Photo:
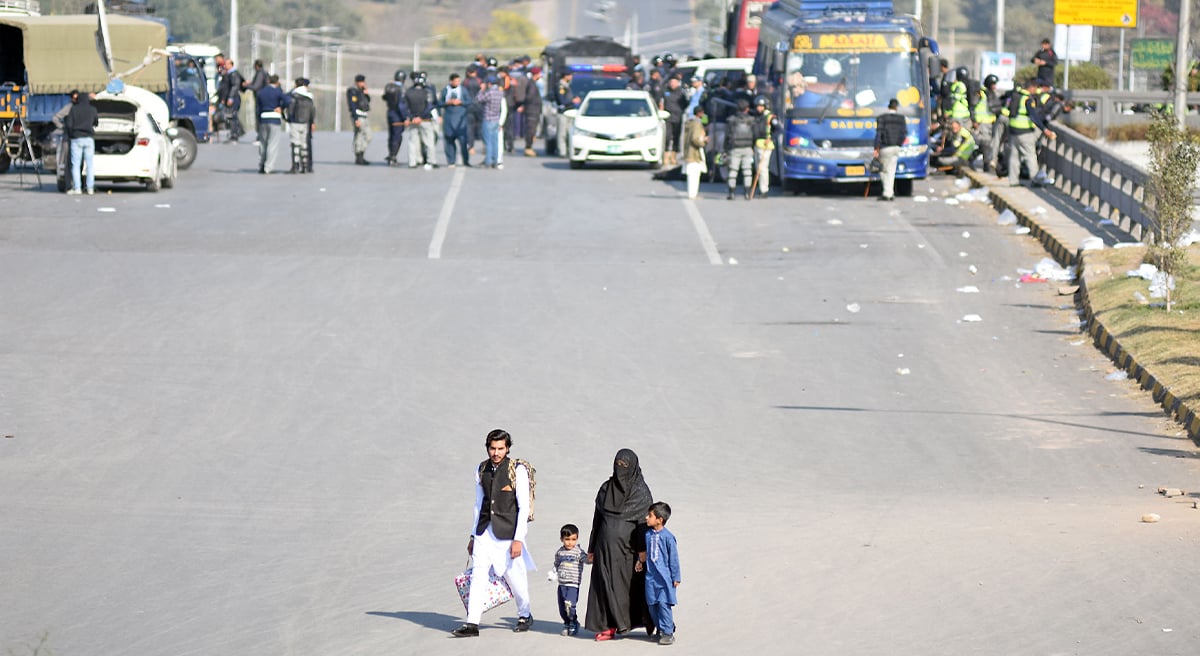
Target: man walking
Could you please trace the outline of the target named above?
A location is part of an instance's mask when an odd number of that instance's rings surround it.
[[[90,102],[89,94],[73,90],[70,94],[73,104],[63,123],[64,133],[69,140],[69,149],[71,160],[71,175],[72,187],[67,194],[76,195],[81,194],[81,166],[86,167],[86,193],[91,196],[94,192],[94,178],[95,128],[98,124],[98,112]]]
[[[510,434],[502,429],[495,429],[488,433],[485,442],[488,458],[477,467],[475,474],[475,496],[472,532],[466,550],[473,558],[466,622],[451,633],[456,637],[477,637],[485,600],[484,595],[491,571],[504,578],[515,598],[519,617],[513,632],[528,632],[533,625],[528,590],[527,571],[537,569],[525,545],[530,505],[530,473],[524,463],[508,458],[512,442]]]
[[[778,126],[778,122],[769,106],[769,99],[765,96],[758,96],[754,99],[755,117],[755,137],[756,177],[758,181],[758,193],[761,198],[766,199],[769,193],[770,169],[770,161],[775,149],[773,134],[774,129]]]
[[[483,107],[483,139],[485,147],[485,166],[497,169],[503,168],[500,162],[500,144],[501,132],[500,127],[505,119],[506,109],[505,97],[498,77],[492,75],[487,79],[484,89],[477,100]]]
[[[665,121],[666,133],[666,146],[664,152],[664,164],[669,167],[676,166],[678,161],[677,154],[680,150],[680,134],[684,119],[684,111],[687,104],[686,98],[678,77],[673,76],[668,79],[666,88],[663,93],[662,106],[661,108],[669,113],[669,118]]]
[[[256,95],[256,107],[258,111],[259,129],[259,174],[269,174],[273,172],[275,163],[283,144],[283,112],[292,99],[281,91],[277,74],[269,76],[267,84]]]
[[[370,98],[366,83],[366,77],[362,74],[356,74],[354,85],[346,89],[347,104],[354,130],[352,145],[355,158],[355,165],[367,165],[370,163],[364,158],[371,139],[369,123]]]
[[[218,89],[218,99],[229,127],[229,142],[236,143],[244,133],[239,116],[241,105],[241,95],[244,79],[236,69],[235,62],[231,59],[225,59],[225,73],[221,80],[221,85]]]
[[[897,99],[893,98],[889,100],[887,111],[878,117],[874,147],[874,156],[880,159],[882,166],[881,176],[883,191],[879,201],[894,201],[894,185],[900,148],[907,137],[907,121],[898,111],[899,104]]]

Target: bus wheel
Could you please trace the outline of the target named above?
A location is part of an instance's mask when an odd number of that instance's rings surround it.
[[[913,192],[913,185],[914,181],[911,179],[897,179],[894,183],[894,189],[895,195],[903,197],[910,197]]]

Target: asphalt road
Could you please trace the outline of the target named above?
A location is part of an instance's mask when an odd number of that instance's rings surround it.
[[[687,654],[1195,654],[1200,577],[1192,563],[1200,510],[1153,493],[1159,485],[1195,488],[1196,450],[1131,383],[1106,381],[1109,363],[1082,340],[1068,296],[1012,280],[1044,255],[979,204],[883,203],[849,194],[728,201],[717,187],[691,206],[681,188],[636,168],[568,169],[560,159],[509,157],[505,170],[403,170],[350,165],[350,136],[321,134],[314,176],[258,175],[252,146],[206,146],[174,190],[73,197],[21,187],[15,174],[0,175],[0,518],[0,649],[24,655],[42,634],[55,656],[456,654],[494,648],[536,655],[587,649],[639,654],[650,645],[637,637],[602,647],[558,636],[553,586],[544,580],[563,522],[589,527],[593,497],[621,446],[637,450],[654,495],[672,505],[683,565],[677,650]],[[532,578],[535,631],[512,635],[513,605],[488,613],[481,640],[449,639],[463,612],[451,580],[464,564],[473,466],[484,457],[483,436],[497,426],[513,432],[515,453],[538,467],[538,502],[528,545],[544,570]],[[957,190],[943,177],[918,185],[918,194],[940,198]],[[382,158],[381,133],[368,155]]]

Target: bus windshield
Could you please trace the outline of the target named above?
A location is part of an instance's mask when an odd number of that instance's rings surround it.
[[[922,72],[916,53],[911,51],[869,52],[838,50],[825,52],[790,52],[787,58],[785,98],[788,116],[812,118],[876,115],[886,108],[891,97],[899,99],[901,113],[916,115],[920,111]]]

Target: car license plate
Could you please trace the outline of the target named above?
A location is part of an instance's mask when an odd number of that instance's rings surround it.
[[[865,175],[865,166],[848,166],[844,169],[847,176],[861,176]]]
[[[606,149],[607,154],[613,155],[622,154],[622,148],[618,145],[608,145]]]

